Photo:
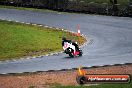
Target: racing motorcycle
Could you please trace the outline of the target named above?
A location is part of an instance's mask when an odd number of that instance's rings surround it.
[[[81,49],[80,48],[76,49],[77,45],[76,47],[74,42],[74,45],[73,42],[69,42],[65,41],[63,43],[63,47],[64,53],[69,54],[70,57],[81,56],[83,55],[81,54],[83,54]]]

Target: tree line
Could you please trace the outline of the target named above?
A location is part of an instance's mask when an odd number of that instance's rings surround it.
[[[128,5],[124,7],[125,6],[118,5],[118,0],[108,0],[109,2],[103,4],[97,3],[91,2],[93,3],[89,3],[85,2],[88,0],[0,0],[0,4],[3,5],[11,5],[19,7],[28,7],[39,8],[43,8],[55,10],[61,11],[74,12],[88,13],[97,14],[104,14],[111,15],[126,16],[132,16],[132,7]],[[131,1],[132,1],[132,0],[129,0]],[[129,2],[128,4],[130,4]]]

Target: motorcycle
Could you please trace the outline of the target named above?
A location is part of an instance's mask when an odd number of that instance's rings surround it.
[[[81,56],[82,56],[83,53],[81,49],[79,47],[78,51],[75,46],[74,46],[72,42],[64,42],[64,46],[63,47],[64,53],[69,54],[70,57]]]

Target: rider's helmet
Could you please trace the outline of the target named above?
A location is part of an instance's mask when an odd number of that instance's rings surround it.
[[[64,37],[62,37],[62,41],[65,41],[67,39]]]

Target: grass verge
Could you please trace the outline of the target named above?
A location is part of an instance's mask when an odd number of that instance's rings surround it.
[[[82,37],[78,37],[74,35],[73,34],[58,30],[54,29],[51,29],[43,27],[36,26],[23,24],[21,23],[12,22],[4,21],[0,20],[0,60],[2,61],[6,60],[10,60],[14,58],[17,58],[31,56],[35,56],[42,55],[53,52],[60,51],[62,50],[61,43],[61,39],[64,35],[71,39],[75,39],[73,40],[80,42],[78,43],[82,43],[86,40]],[[79,41],[80,40],[82,41]]]
[[[20,7],[10,6],[0,5],[0,9],[1,8],[13,9],[22,10],[35,11],[41,11],[54,12],[58,13],[58,11],[55,11],[46,9],[42,9],[32,8]],[[62,11],[61,13],[63,13]],[[65,11],[65,13],[66,13],[66,12]]]
[[[96,85],[82,86],[68,86],[56,85],[51,88],[131,88],[132,86],[132,80],[130,83],[126,83],[122,84],[124,83],[114,84],[115,83],[111,84],[102,84]],[[132,79],[132,74],[131,77]]]

